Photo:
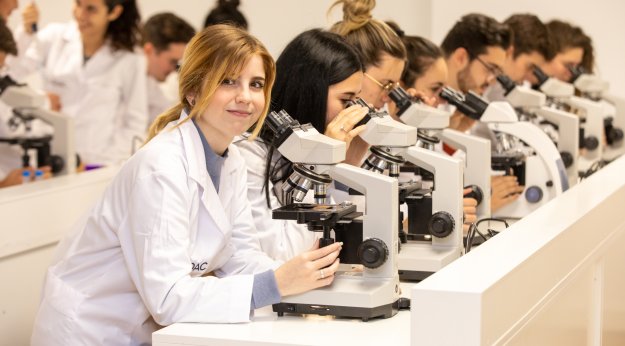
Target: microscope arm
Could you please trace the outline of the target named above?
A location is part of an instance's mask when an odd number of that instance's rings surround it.
[[[453,217],[454,223],[454,231],[448,236],[443,238],[433,237],[432,242],[433,247],[440,248],[462,247],[463,202],[462,190],[463,192],[463,168],[460,160],[447,155],[415,146],[407,149],[404,153],[406,160],[433,173],[435,178],[432,194],[432,213],[443,211],[449,213]]]
[[[530,123],[523,122],[508,124],[489,124],[492,130],[509,134],[520,139],[536,151],[536,153],[542,160],[549,174],[557,195],[567,190],[569,186],[565,168],[561,158],[560,154],[550,138],[541,129]]]
[[[550,122],[558,126],[559,137],[557,146],[560,153],[567,153],[571,155],[570,158],[572,159],[571,163],[567,169],[567,173],[570,178],[570,183],[574,184],[577,180],[578,173],[577,164],[579,149],[579,117],[570,113],[549,107],[542,107],[535,110],[535,113]]]
[[[64,167],[60,174],[70,174],[76,172],[76,156],[74,140],[75,139],[74,130],[74,120],[73,118],[60,113],[46,110],[41,108],[30,109],[25,112],[48,123],[54,128],[54,134],[51,143],[52,154],[60,156],[64,161]]]
[[[388,258],[384,264],[375,269],[365,268],[364,277],[373,277],[388,278],[397,275],[397,257],[399,215],[398,217],[399,202],[397,197],[399,192],[397,179],[392,178],[381,174],[369,171],[347,164],[341,163],[330,167],[328,173],[335,180],[344,184],[365,195],[366,209],[363,216],[363,239],[376,238],[384,242],[388,250]]]
[[[442,140],[464,151],[466,155],[465,159],[464,176],[464,185],[475,185],[482,189],[483,197],[481,202],[477,209],[478,218],[486,218],[490,217],[491,179],[489,172],[491,171],[491,144],[489,140],[467,134],[451,129],[445,129],[439,134]]]
[[[574,96],[561,101],[574,108],[581,109],[585,112],[584,136],[587,137],[594,136],[598,144],[594,150],[587,148],[586,153],[583,157],[588,161],[596,161],[602,159],[603,149],[604,119],[604,109],[598,102]],[[579,139],[583,142],[586,139]]]

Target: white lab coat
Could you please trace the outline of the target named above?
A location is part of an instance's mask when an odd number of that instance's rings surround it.
[[[21,81],[36,70],[42,74],[44,90],[60,95],[63,113],[75,118],[76,149],[84,162],[98,164],[118,163],[131,155],[132,147],[141,143],[134,138],[145,138],[147,123],[147,86],[145,58],[141,54],[122,50],[114,51],[107,42],[84,64],[82,40],[76,22],[63,23],[51,24],[40,30],[25,51],[18,58],[10,61],[10,74]],[[29,40],[27,34],[22,31],[17,33],[18,42]]]
[[[36,319],[31,342],[35,345],[133,345],[151,342],[151,333],[160,326],[177,322],[213,322],[222,323],[245,322],[249,320],[253,278],[252,274],[275,268],[279,264],[260,252],[247,198],[245,165],[236,147],[231,145],[221,173],[219,193],[215,190],[206,168],[204,152],[198,132],[190,120],[176,128],[168,127],[128,160],[89,215],[86,224],[61,244],[60,259],[55,260],[47,272],[43,296]],[[212,272],[218,277],[202,276]]]
[[[247,184],[248,198],[251,204],[254,219],[262,251],[274,259],[286,261],[303,252],[310,250],[316,240],[321,234],[307,230],[306,224],[299,224],[291,220],[276,220],[272,218],[272,210],[281,206],[274,192],[274,184],[269,181],[270,200],[271,210],[267,205],[265,192],[263,188],[267,157],[269,149],[267,145],[258,140],[250,141],[245,138],[239,137],[233,142],[239,149],[247,165]]]

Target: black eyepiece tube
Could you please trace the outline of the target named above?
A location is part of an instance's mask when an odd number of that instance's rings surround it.
[[[458,109],[463,114],[473,119],[479,120],[484,112],[488,104],[476,94],[469,92],[469,94],[465,95],[448,86],[446,86],[441,90],[440,97]]]
[[[394,102],[397,108],[397,116],[401,116],[413,103],[413,99],[401,86],[397,86],[390,91],[389,94],[390,99]]]
[[[496,77],[496,78],[500,85],[504,88],[505,92],[504,91],[504,96],[507,96],[510,92],[516,88],[516,84],[506,75],[505,74],[501,74]]]
[[[538,82],[538,84],[536,85],[540,86],[546,82],[549,78],[550,77],[546,75],[542,69],[535,65],[533,67],[533,73],[536,78],[537,78]]]

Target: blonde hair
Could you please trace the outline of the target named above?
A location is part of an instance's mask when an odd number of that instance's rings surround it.
[[[381,53],[386,53],[393,57],[406,61],[407,54],[400,37],[387,24],[372,17],[371,12],[376,4],[376,0],[336,0],[328,10],[328,14],[337,6],[342,4],[343,10],[343,20],[336,23],[329,30],[344,37],[346,41],[356,48],[359,53],[362,62],[365,68],[378,65]]]
[[[264,87],[265,105],[251,135],[251,140],[257,136],[261,128],[269,108],[271,97],[271,91],[275,78],[275,62],[263,44],[244,30],[228,25],[213,25],[196,34],[191,40],[185,50],[183,61],[179,71],[179,102],[174,106],[159,116],[150,127],[146,143],[154,137],[171,122],[177,120],[184,109],[190,109],[189,117],[178,125],[189,119],[195,119],[200,116],[210,103],[215,92],[224,79],[236,78],[252,56],[256,55],[260,56],[263,62],[265,75],[265,83]],[[193,105],[189,104],[187,97],[193,95],[196,101]]]

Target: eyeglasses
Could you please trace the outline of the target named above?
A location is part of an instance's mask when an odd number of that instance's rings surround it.
[[[500,67],[484,61],[480,58],[477,56],[474,58],[481,63],[492,75],[496,77],[503,74],[503,72],[501,68]]]
[[[366,73],[363,75],[372,81],[380,87],[383,91],[388,93],[396,87],[399,86],[399,82],[396,82],[390,81],[385,84],[383,84],[376,79],[370,75]]]

